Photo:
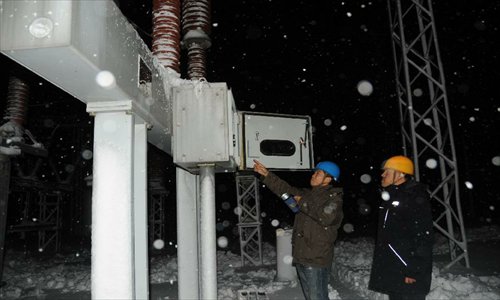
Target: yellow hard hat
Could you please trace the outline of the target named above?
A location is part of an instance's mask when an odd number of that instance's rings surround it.
[[[392,169],[410,175],[414,175],[414,165],[412,161],[408,157],[402,156],[394,156],[385,161],[382,168],[385,169]]]

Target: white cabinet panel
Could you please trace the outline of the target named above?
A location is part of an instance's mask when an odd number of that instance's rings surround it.
[[[241,112],[241,127],[244,156],[242,169],[253,168],[253,160],[256,159],[260,161],[269,168],[274,169],[309,169],[313,167],[312,134],[310,116],[304,116],[255,113],[251,112]]]

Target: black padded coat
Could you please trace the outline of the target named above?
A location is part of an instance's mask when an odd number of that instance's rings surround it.
[[[302,188],[293,187],[270,171],[267,176],[260,178],[264,182],[271,191],[280,196],[284,193],[301,196],[302,198],[299,204],[300,211],[295,216],[292,240],[293,245],[292,250],[293,262],[307,266],[318,267],[331,267],[333,259],[333,253],[334,243],[337,237],[337,231],[343,219],[342,202],[342,188],[333,187],[330,185],[324,187]]]
[[[388,193],[389,199],[381,202],[379,209],[378,229],[369,286],[370,289],[387,294],[393,293],[404,294],[427,294],[430,289],[432,266],[432,246],[433,242],[432,221],[430,198],[425,186],[413,180],[409,180],[399,186],[391,185],[384,190]],[[404,281],[405,276],[416,279],[415,283],[407,285]]]

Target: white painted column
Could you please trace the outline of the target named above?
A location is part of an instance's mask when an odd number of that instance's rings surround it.
[[[215,230],[216,226],[215,209],[215,178],[214,165],[202,165],[200,168],[200,181],[201,197],[200,202],[201,206],[200,215],[200,266],[201,270],[200,274],[201,288],[201,299],[217,299],[217,274],[216,239],[216,235]]]
[[[198,260],[199,256],[198,234],[199,218],[199,186],[198,175],[194,175],[180,168],[176,168],[176,174],[177,230],[178,276],[178,299],[200,299],[200,290],[198,278],[199,274],[199,264]]]
[[[134,257],[135,267],[134,272],[135,294],[134,299],[149,299],[149,289],[148,236],[147,183],[147,130],[146,123],[135,116],[136,123],[134,127],[134,167],[133,171],[134,185],[134,196],[133,207],[134,217],[133,221],[134,231]]]
[[[92,299],[134,299],[133,224],[133,175],[134,119],[133,115],[122,112],[100,112],[95,114],[92,209],[92,248],[91,269]]]

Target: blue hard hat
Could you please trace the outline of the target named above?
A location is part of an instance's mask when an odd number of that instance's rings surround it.
[[[315,170],[321,170],[323,171],[334,178],[337,182],[340,175],[340,169],[337,164],[334,163],[330,161],[322,161],[317,164]]]

